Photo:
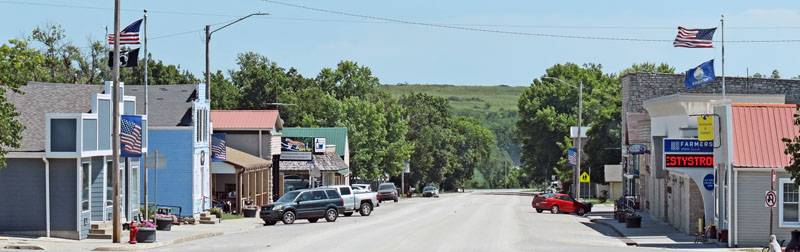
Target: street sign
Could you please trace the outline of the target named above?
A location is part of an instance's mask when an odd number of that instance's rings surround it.
[[[704,177],[703,182],[704,188],[710,191],[712,191],[714,188],[714,175],[712,174],[708,174]]]
[[[709,116],[700,116],[697,118],[698,130],[698,141],[714,141],[714,130],[713,117]]]
[[[771,208],[775,206],[777,201],[777,196],[775,192],[776,191],[771,190],[766,192],[765,201],[765,206]]]
[[[583,183],[589,183],[590,181],[590,177],[588,173],[587,172],[583,172],[580,177],[580,182]]]
[[[165,156],[158,149],[154,149],[152,153],[147,157],[146,167],[148,168],[163,169],[167,167],[167,160]]]

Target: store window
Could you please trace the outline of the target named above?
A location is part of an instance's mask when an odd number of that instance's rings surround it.
[[[780,205],[779,208],[781,224],[780,226],[800,226],[800,214],[798,211],[799,201],[799,197],[798,187],[791,180],[787,179],[781,179],[781,185],[779,193],[779,201]]]
[[[90,164],[88,163],[82,163],[82,174],[81,178],[82,184],[82,199],[81,201],[82,211],[89,211],[90,206],[89,202],[90,198],[90,191],[89,187],[90,181],[89,182]]]

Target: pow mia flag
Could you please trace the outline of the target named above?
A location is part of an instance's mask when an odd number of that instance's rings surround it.
[[[120,63],[120,67],[137,67],[138,65],[138,58],[139,48],[127,51],[120,51],[120,57],[119,59]],[[110,52],[109,53],[109,57],[108,66],[112,68],[113,68],[113,61],[110,59],[114,58],[114,52],[112,51]]]

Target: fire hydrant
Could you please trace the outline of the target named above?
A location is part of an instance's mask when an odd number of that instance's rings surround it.
[[[130,239],[129,243],[132,244],[136,244],[137,242],[136,236],[138,231],[138,225],[136,221],[132,221],[129,229]]]

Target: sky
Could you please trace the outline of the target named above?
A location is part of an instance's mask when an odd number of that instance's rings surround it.
[[[142,17],[144,8],[148,10],[148,50],[155,59],[179,66],[201,77],[205,67],[204,26],[211,23],[213,30],[241,16],[256,12],[267,12],[270,16],[254,16],[214,33],[211,40],[210,59],[212,71],[236,69],[236,54],[251,51],[264,55],[281,67],[297,69],[303,76],[314,77],[324,68],[333,68],[342,60],[354,61],[369,68],[384,83],[527,86],[552,66],[569,62],[578,64],[591,63],[602,64],[604,72],[617,73],[637,62],[664,62],[682,72],[714,58],[716,76],[722,76],[721,43],[716,41],[713,49],[674,48],[671,44],[677,33],[677,26],[704,28],[720,26],[720,15],[725,14],[725,76],[745,76],[756,72],[769,75],[776,68],[783,78],[800,76],[797,57],[800,48],[800,1],[481,1],[447,0],[366,1],[278,0],[284,2],[331,12],[293,7],[260,0],[219,1],[201,0],[191,1],[123,0],[120,27],[124,27]],[[89,38],[97,40],[104,38],[104,24],[113,32],[113,1],[89,0],[60,1],[48,0],[0,0],[0,42],[29,35],[33,29],[47,23],[60,24],[66,31],[67,39],[79,47],[87,47]],[[656,40],[661,41],[596,40],[537,36],[533,34]],[[472,29],[468,30],[394,22],[386,19],[429,24],[444,24]],[[791,42],[733,42],[754,40],[798,40]],[[719,28],[713,39],[720,40],[722,33]]]

